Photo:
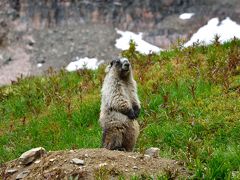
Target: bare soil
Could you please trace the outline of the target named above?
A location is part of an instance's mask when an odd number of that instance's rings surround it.
[[[38,160],[29,165],[25,166],[20,164],[18,159],[8,162],[2,165],[0,172],[3,179],[16,179],[17,175],[24,171],[29,171],[28,175],[24,179],[96,179],[117,179],[120,177],[125,177],[127,180],[134,176],[147,177],[147,176],[156,177],[164,174],[173,179],[177,179],[181,177],[186,178],[190,176],[190,175],[183,165],[183,163],[173,160],[161,158],[145,157],[143,154],[132,152],[112,151],[105,149],[78,149],[80,150],[60,151],[49,152]],[[84,165],[77,165],[70,162],[74,157],[83,160],[84,160]],[[10,174],[5,173],[10,169],[17,169],[16,173]]]

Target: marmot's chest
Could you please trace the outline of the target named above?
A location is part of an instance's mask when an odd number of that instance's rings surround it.
[[[121,88],[122,90],[122,95],[127,99],[131,100],[134,93],[134,90],[131,88],[127,86],[125,86]]]

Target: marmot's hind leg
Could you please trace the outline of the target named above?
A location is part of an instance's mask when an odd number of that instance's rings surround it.
[[[113,127],[109,128],[105,128],[103,132],[102,141],[102,147],[103,147],[110,150],[114,150],[125,151],[125,148],[122,146],[123,142],[123,129],[118,127]]]

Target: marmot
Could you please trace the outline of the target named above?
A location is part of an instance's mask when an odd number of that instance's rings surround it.
[[[137,138],[139,134],[139,125],[136,119],[139,115],[140,109],[140,102],[137,93],[137,88],[136,81],[133,79],[132,68],[127,58],[120,58],[120,57],[113,60],[107,68],[106,71],[107,73],[104,80],[103,85],[101,92],[102,93],[100,117],[99,121],[101,126],[103,130],[102,139],[102,147],[112,150],[117,150],[132,151],[136,142]]]

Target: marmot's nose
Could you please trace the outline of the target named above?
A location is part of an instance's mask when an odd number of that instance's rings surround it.
[[[129,69],[130,64],[127,62],[123,64],[123,69],[127,69],[125,70]]]
[[[122,69],[125,70],[129,70],[129,68],[130,64],[127,62],[123,64]]]
[[[129,67],[130,64],[128,63],[124,63],[125,68],[126,67]]]

